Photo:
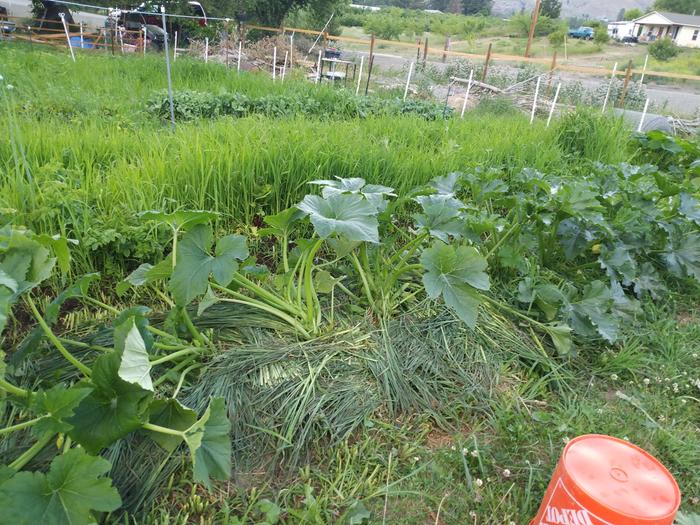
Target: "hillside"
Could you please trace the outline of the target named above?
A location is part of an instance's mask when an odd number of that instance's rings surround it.
[[[652,4],[654,0],[619,0],[615,2],[611,2],[607,0],[563,0],[563,16],[589,16],[597,18],[605,18],[614,19],[622,8],[629,9],[637,7],[644,9],[649,8]],[[534,6],[535,0],[494,0],[493,13],[499,15],[510,15],[523,9],[530,9]]]

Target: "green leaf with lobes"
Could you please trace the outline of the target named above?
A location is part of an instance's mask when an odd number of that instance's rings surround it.
[[[211,489],[211,478],[224,481],[230,477],[231,469],[231,448],[230,431],[231,427],[223,397],[211,398],[210,404],[201,418],[185,432],[185,441],[190,451],[193,463],[193,482],[201,483],[206,487]]]
[[[213,235],[210,226],[200,224],[195,226],[184,235],[178,247],[176,258],[176,265],[170,280],[170,288],[176,303],[181,306],[187,305],[196,297],[205,293],[208,286],[209,277],[212,273],[216,281],[223,286],[227,286],[230,282],[238,268],[237,260],[241,261],[246,259],[249,253],[244,237],[237,235],[230,235],[220,238],[217,244],[215,255],[211,255],[210,251],[213,243]]]
[[[55,434],[68,432],[73,427],[66,420],[72,416],[75,409],[83,399],[90,394],[92,388],[74,386],[67,389],[64,384],[58,384],[47,390],[38,392],[32,397],[30,408],[36,414],[44,418],[31,428],[35,436],[39,437],[47,433]]]
[[[310,184],[322,186],[321,194],[324,198],[328,198],[333,195],[342,193],[349,194],[359,194],[365,197],[367,201],[379,211],[383,211],[388,206],[384,196],[395,196],[394,189],[386,186],[369,184],[362,178],[342,178],[338,177],[337,180],[319,180],[311,181]]]
[[[153,391],[153,384],[150,375],[151,366],[146,344],[133,318],[131,318],[125,323],[127,331],[121,352],[121,360],[118,372],[120,378],[127,382],[139,385],[142,389]]]
[[[449,194],[437,194],[437,195],[418,196],[414,199],[422,206],[423,212],[414,216],[417,227],[426,231],[432,236],[437,238],[446,243],[451,236],[458,240],[463,233],[464,227],[462,215],[463,203]]]
[[[153,394],[136,384],[125,381],[119,375],[121,359],[118,353],[112,352],[99,356],[93,365],[90,383],[94,389],[76,408],[73,416],[66,421],[74,427],[69,433],[72,439],[79,443],[90,453],[96,453],[128,434],[141,428],[148,420],[148,408]]]
[[[307,195],[297,207],[303,212],[308,215],[317,234],[324,239],[333,236],[344,238],[351,241],[365,241],[375,243],[379,243],[377,209],[361,195],[356,194],[336,193],[325,198],[315,195]]]
[[[0,507],[2,511],[1,522],[16,525],[89,525],[97,522],[93,515],[93,511],[110,512],[121,507],[121,500],[117,491],[112,485],[110,479],[103,476],[111,469],[111,464],[105,459],[87,455],[81,448],[74,448],[54,458],[47,474],[36,472],[19,472],[9,479],[0,484]]]
[[[426,271],[423,276],[423,283],[429,297],[433,299],[441,296],[447,305],[455,310],[459,318],[472,328],[476,325],[476,320],[479,306],[481,302],[479,290],[488,290],[490,286],[489,278],[485,271],[487,267],[487,261],[475,248],[463,246],[456,247],[437,242],[422,252],[420,261]]]
[[[194,425],[197,421],[197,417],[196,412],[184,406],[176,399],[170,398],[165,400],[154,400],[149,407],[149,422],[156,425],[176,430],[185,431]],[[150,437],[166,450],[171,452],[177,448],[183,441],[177,436],[151,431],[147,431]]]
[[[260,235],[275,235],[280,236],[289,235],[293,228],[294,224],[303,218],[305,214],[295,207],[291,207],[273,215],[268,215],[264,217],[264,222],[269,226],[260,230]]]
[[[182,230],[184,231],[196,225],[208,223],[218,217],[218,213],[208,211],[192,210],[181,210],[169,213],[160,211],[150,210],[139,214],[140,218],[145,221],[154,221],[168,224],[175,233]]]
[[[695,280],[700,281],[700,234],[694,233],[690,233],[684,236],[678,236],[669,241],[663,255],[669,270],[673,274],[678,277],[693,277]]]

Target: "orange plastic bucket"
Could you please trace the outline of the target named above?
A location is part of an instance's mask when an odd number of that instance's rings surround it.
[[[672,525],[680,503],[680,491],[674,478],[658,460],[643,450],[623,440],[603,435],[582,435],[570,441],[565,448],[548,488],[537,515],[530,525]]]

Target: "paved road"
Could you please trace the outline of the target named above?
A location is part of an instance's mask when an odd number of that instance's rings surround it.
[[[646,90],[651,102],[660,108],[666,108],[669,113],[685,116],[693,115],[700,111],[700,85],[695,84],[677,85],[659,85],[645,83]],[[375,65],[383,69],[389,69],[400,70],[408,65],[409,59],[398,55],[375,53]],[[607,80],[602,77],[595,77],[560,71],[559,76],[565,82],[579,81],[588,89],[595,89]],[[367,57],[368,53],[361,51],[345,51],[345,56],[363,56]],[[447,66],[439,62],[430,62],[434,67],[443,68]]]

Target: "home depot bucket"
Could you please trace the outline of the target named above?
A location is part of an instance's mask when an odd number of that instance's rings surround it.
[[[529,525],[672,525],[680,503],[680,491],[674,478],[660,462],[643,450],[623,440],[601,435],[584,435],[571,440],[565,448],[536,517]]]

